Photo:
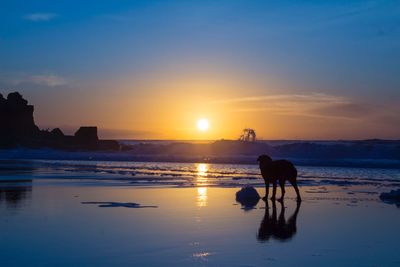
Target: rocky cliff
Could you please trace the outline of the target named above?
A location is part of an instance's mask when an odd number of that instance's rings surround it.
[[[9,94],[6,99],[0,94],[0,145],[7,146],[11,146],[19,143],[31,138],[37,137],[40,132],[39,128],[35,125],[33,116],[34,108],[32,105],[28,105],[28,103],[18,92],[14,92]]]
[[[51,131],[47,130],[41,130],[35,125],[33,113],[34,109],[33,105],[29,105],[27,100],[24,99],[21,94],[17,92],[12,92],[5,99],[0,93],[0,148],[6,148],[18,146],[39,148],[44,147],[72,150],[118,150],[119,146],[118,142],[111,140],[99,140],[97,134],[97,127],[80,127],[74,136],[65,135],[58,127]]]

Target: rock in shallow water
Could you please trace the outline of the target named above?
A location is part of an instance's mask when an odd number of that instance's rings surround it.
[[[260,197],[257,191],[254,187],[248,186],[242,188],[237,192],[236,193],[236,199],[259,199]]]
[[[244,210],[249,210],[254,208],[257,204],[260,198],[260,197],[257,191],[254,187],[249,186],[241,188],[237,193],[236,191],[236,201],[239,202]]]

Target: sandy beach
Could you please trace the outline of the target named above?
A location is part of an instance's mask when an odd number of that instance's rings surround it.
[[[2,215],[0,219],[0,257],[4,266],[121,266],[305,266],[399,266],[398,228],[400,220],[399,208],[380,201],[374,189],[369,186],[301,186],[303,201],[297,208],[292,188],[288,187],[286,199],[283,206],[283,218],[281,203],[268,201],[268,206],[261,200],[252,208],[245,208],[235,200],[235,193],[241,188],[203,187],[174,188],[170,187],[144,187],[109,185],[86,180],[52,179],[34,179],[30,182],[0,183],[0,210]],[[139,203],[143,208],[132,207],[126,203]],[[257,191],[262,195],[265,189],[258,187]]]

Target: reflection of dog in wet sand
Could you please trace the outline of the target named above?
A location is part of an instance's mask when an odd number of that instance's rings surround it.
[[[262,242],[268,241],[271,237],[278,240],[282,241],[286,241],[292,238],[297,231],[297,227],[296,223],[297,217],[300,207],[300,202],[297,202],[296,209],[291,217],[286,221],[285,216],[285,209],[283,204],[281,201],[281,210],[278,219],[277,214],[275,201],[272,202],[273,204],[271,217],[269,213],[268,202],[267,200],[267,205],[265,208],[265,212],[264,217],[260,225],[257,237],[258,240]]]
[[[294,188],[296,192],[297,196],[297,201],[301,201],[299,190],[297,186],[297,170],[291,162],[286,160],[278,160],[274,161],[267,155],[262,155],[258,157],[259,165],[261,172],[263,178],[265,182],[266,192],[265,197],[262,199],[266,200],[268,199],[269,189],[269,184],[272,183],[273,187],[273,191],[271,199],[275,201],[276,193],[276,187],[278,181],[281,188],[281,197],[278,201],[283,201],[285,193],[285,184],[286,180],[290,182]]]

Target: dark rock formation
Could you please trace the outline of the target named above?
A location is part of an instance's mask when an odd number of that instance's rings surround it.
[[[97,127],[93,126],[89,127],[81,127],[76,131],[74,135],[77,141],[82,142],[97,142],[98,140],[97,131]]]
[[[28,105],[28,101],[23,98],[17,91],[9,94],[6,100],[0,93],[0,148],[6,148],[18,146],[30,147],[35,148],[46,147],[71,150],[119,150],[120,146],[118,142],[114,140],[99,140],[97,133],[97,127],[80,127],[74,136],[66,136],[58,127],[51,131],[47,130],[41,130],[35,125],[33,116],[34,108],[32,105]]]
[[[18,92],[14,92],[9,94],[6,100],[0,93],[0,146],[12,146],[20,143],[27,139],[38,135],[40,131],[38,127],[35,125],[33,115],[34,108],[32,105],[28,105],[28,103]]]
[[[97,149],[98,147],[99,140],[97,134],[97,127],[92,126],[90,127],[81,127],[74,133],[75,141],[80,147],[83,147],[89,149]]]
[[[60,130],[62,129],[56,128],[55,128],[50,132],[53,137],[56,138],[60,138],[60,139],[65,137],[64,133]]]

